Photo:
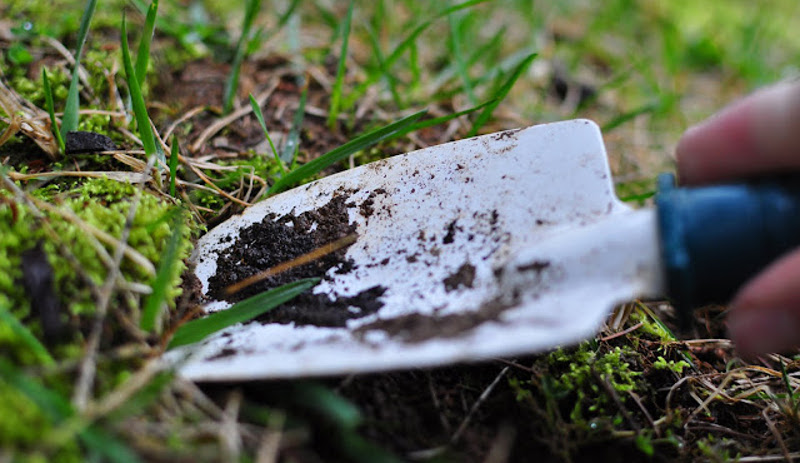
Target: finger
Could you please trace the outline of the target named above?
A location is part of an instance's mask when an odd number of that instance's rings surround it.
[[[734,341],[738,352],[747,358],[768,353],[785,351],[800,346],[800,280],[800,250],[796,250],[777,261],[743,287],[731,303],[728,324],[729,334]]]
[[[743,179],[766,173],[777,173],[800,169],[800,82],[779,84],[760,91],[730,106],[705,122],[688,130],[679,142],[676,152],[679,178],[683,184],[698,184]]]

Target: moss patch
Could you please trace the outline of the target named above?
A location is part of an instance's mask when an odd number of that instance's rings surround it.
[[[37,337],[42,337],[42,330],[21,283],[23,274],[21,257],[23,252],[34,247],[40,242],[52,267],[55,293],[61,304],[63,322],[72,328],[71,338],[81,338],[83,320],[94,313],[97,303],[87,279],[97,286],[102,285],[108,273],[107,256],[114,254],[114,247],[108,243],[103,243],[86,231],[88,226],[118,239],[121,235],[137,188],[132,185],[103,179],[90,179],[61,194],[54,187],[38,194],[47,197],[64,210],[73,213],[85,225],[81,226],[52,211],[46,214],[46,224],[36,219],[29,209],[18,204],[13,207],[8,204],[0,205],[0,303],[11,308],[13,314],[20,319],[29,321],[28,326]],[[153,265],[150,269],[125,257],[121,263],[121,277],[127,282],[148,285],[153,277],[152,269],[158,266],[172,230],[172,218],[180,209],[172,202],[143,191],[133,219],[128,244]],[[34,359],[26,353],[12,346],[19,345],[11,330],[0,330],[0,348],[7,349],[24,364]],[[171,278],[167,298],[173,302],[180,293],[179,284],[184,265],[180,262]],[[188,227],[185,227],[179,253],[181,260],[189,255],[190,244]],[[141,299],[142,295],[129,292],[126,297]],[[46,226],[51,227],[58,239],[45,231]],[[71,254],[81,268],[77,269],[67,254]],[[4,193],[3,198],[9,198],[8,193]]]

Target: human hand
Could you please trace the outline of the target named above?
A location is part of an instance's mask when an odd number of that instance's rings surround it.
[[[693,185],[745,179],[761,174],[800,171],[800,82],[776,84],[733,104],[699,125],[689,129],[679,142],[676,153],[679,178],[682,184]],[[748,357],[800,347],[800,249],[796,249],[780,258],[743,286],[730,304],[728,323],[729,333],[741,355]]]

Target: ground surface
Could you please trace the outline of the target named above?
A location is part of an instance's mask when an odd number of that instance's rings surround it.
[[[0,213],[0,462],[13,461],[623,461],[773,461],[800,456],[798,401],[800,363],[794,354],[769,356],[754,363],[742,362],[725,336],[723,306],[702,309],[682,325],[665,301],[635,302],[617,309],[602,332],[582,345],[542,355],[477,364],[311,381],[192,384],[154,366],[172,337],[201,312],[202,302],[184,261],[197,237],[264,196],[281,175],[275,155],[290,170],[421,108],[429,111],[423,120],[446,119],[348,155],[309,177],[333,173],[349,166],[470,135],[576,117],[591,118],[602,125],[619,196],[637,206],[648,202],[656,172],[672,169],[671,152],[681,132],[737,96],[772,81],[796,76],[800,57],[799,8],[793,1],[771,1],[756,8],[748,2],[560,2],[558,6],[531,5],[524,1],[429,4],[410,1],[355,2],[349,31],[346,2],[262,2],[251,27],[242,27],[247,13],[224,2],[161,1],[146,75],[141,76],[145,106],[164,148],[164,166],[152,168],[133,115],[130,77],[122,63],[121,11],[126,10],[130,51],[137,56],[147,3],[103,2],[98,5],[83,53],[79,129],[109,137],[67,138],[68,154],[45,155],[50,134],[41,69],[46,69],[53,87],[54,107],[62,126],[83,3],[66,1],[0,4],[2,123],[11,136],[0,143],[2,182]],[[270,267],[350,232],[339,222],[321,239],[286,243],[297,248],[268,253],[256,267]],[[319,301],[301,298],[262,317],[287,322]],[[280,275],[251,293],[312,275],[322,261]],[[243,58],[231,110],[224,112],[226,84],[238,57]],[[254,95],[278,152],[274,154],[247,100]],[[231,254],[229,265],[242,273],[221,288],[256,270],[235,265],[240,256]],[[180,145],[180,159],[170,174],[171,147]],[[250,35],[236,51],[243,29]]]

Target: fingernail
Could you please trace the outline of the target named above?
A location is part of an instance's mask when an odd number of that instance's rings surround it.
[[[800,345],[800,324],[796,315],[781,309],[749,310],[742,311],[732,310],[728,323],[728,329],[731,339],[735,342],[737,351],[744,356],[748,357],[775,352],[782,352]]]

